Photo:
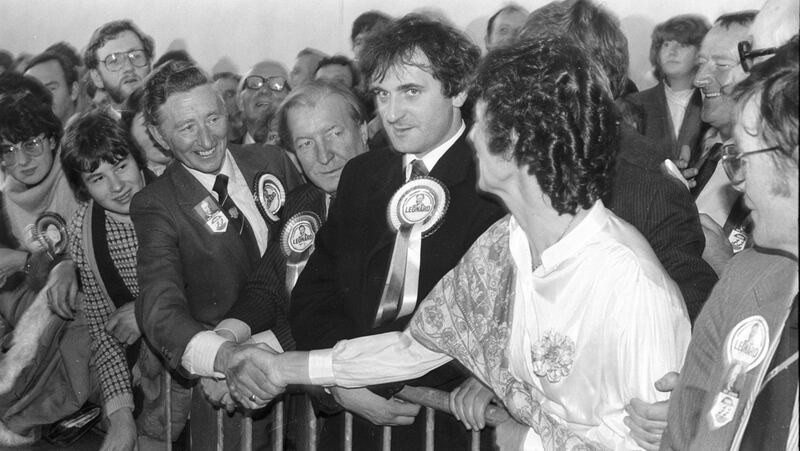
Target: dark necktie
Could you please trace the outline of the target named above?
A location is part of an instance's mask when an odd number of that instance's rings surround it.
[[[762,385],[761,392],[757,395],[742,441],[740,450],[781,450],[786,449],[789,431],[789,425],[792,415],[798,384],[798,362],[795,360]],[[779,340],[779,343],[769,367],[770,372],[783,363],[792,362],[791,357],[798,352],[798,299],[796,295]]]
[[[409,180],[413,180],[422,177],[426,176],[429,174],[428,170],[423,161],[419,159],[414,159],[411,164],[411,172]]]
[[[229,178],[225,175],[219,174],[216,178],[214,185],[213,190],[218,196],[218,201],[224,213],[229,218],[229,223],[240,236],[251,263],[257,262],[261,255],[254,233],[246,218],[236,205],[228,193],[227,187]]]
[[[711,147],[705,160],[698,169],[698,173],[695,177],[696,184],[694,188],[691,189],[691,192],[695,198],[697,197],[711,178],[716,169],[718,163],[721,158],[723,143],[716,143]]]

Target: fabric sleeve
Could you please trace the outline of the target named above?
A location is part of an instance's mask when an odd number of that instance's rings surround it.
[[[630,436],[630,430],[622,421],[626,415],[624,408],[634,397],[649,403],[666,400],[670,394],[658,392],[654,386],[654,382],[670,371],[679,371],[690,337],[690,326],[682,305],[680,293],[675,285],[664,276],[643,268],[629,258],[617,262],[610,270],[608,280],[612,281],[611,293],[610,326],[606,331],[604,339],[610,344],[606,347],[611,351],[607,362],[602,371],[605,383],[598,395],[603,401],[597,408],[600,424],[582,432],[588,439],[618,450],[640,449]]]
[[[139,280],[140,293],[136,301],[136,317],[142,331],[157,352],[165,358],[169,366],[175,369],[179,368],[185,348],[193,336],[206,329],[193,316],[189,309],[188,302],[184,289],[185,284],[177,234],[178,226],[175,222],[169,208],[157,197],[144,190],[136,195],[131,204],[131,215],[139,242],[137,271]]]
[[[130,372],[127,365],[123,347],[114,337],[105,330],[105,325],[115,308],[110,300],[104,296],[88,264],[82,239],[83,214],[74,216],[69,228],[70,244],[70,252],[77,266],[84,295],[83,311],[88,324],[91,340],[91,351],[96,360],[97,374],[103,398],[105,413],[109,415],[119,408],[127,408],[134,409]],[[85,207],[81,212],[86,212]]]
[[[309,376],[315,385],[334,385],[349,388],[407,380],[419,377],[453,359],[448,355],[430,350],[414,339],[407,329],[403,332],[391,332],[341,341],[330,351],[312,351],[309,360]]]

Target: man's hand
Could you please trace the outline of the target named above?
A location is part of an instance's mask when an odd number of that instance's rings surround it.
[[[265,344],[247,344],[237,345],[231,342],[226,342],[219,350],[215,359],[214,369],[225,374],[228,389],[232,398],[247,409],[256,409],[265,406],[273,399],[284,391],[286,385],[277,380],[277,376],[274,367],[275,351]]]
[[[74,263],[70,260],[64,260],[55,266],[49,273],[46,293],[48,300],[48,304],[52,311],[60,317],[64,319],[74,319],[73,311],[77,309],[78,287],[77,275],[75,271]]]
[[[377,395],[365,388],[349,389],[334,387],[331,391],[336,401],[346,409],[368,420],[374,424],[391,426],[398,425],[409,425],[413,423],[420,410],[420,405],[400,401],[394,398],[387,400]]]
[[[624,423],[630,428],[632,437],[637,444],[646,450],[658,450],[663,432],[666,428],[669,405],[669,400],[650,404],[638,399],[634,398],[625,409],[629,416],[624,419]],[[677,384],[679,379],[679,374],[675,372],[670,372],[654,383],[657,390],[663,392],[671,392]]]
[[[208,401],[214,406],[220,408],[224,408],[229,413],[235,412],[236,405],[232,399],[225,381],[212,379],[213,378],[200,378],[199,385],[201,391]]]
[[[467,429],[478,431],[485,427],[485,410],[488,405],[494,398],[494,393],[474,377],[470,377],[460,386],[453,390],[449,395],[450,408],[451,412],[456,418],[464,424]]]
[[[530,428],[527,426],[517,422],[513,419],[508,420],[495,427],[495,444],[499,451],[518,451],[522,450]]]
[[[105,326],[105,330],[113,336],[120,342],[129,345],[133,344],[141,335],[141,332],[136,321],[134,311],[134,302],[129,302],[116,310],[109,318]]]
[[[696,187],[696,180],[694,179],[700,171],[696,168],[688,166],[691,155],[691,148],[687,145],[683,145],[681,148],[680,154],[678,159],[674,161],[675,164],[681,171],[682,176],[686,179],[690,189]]]
[[[136,425],[131,410],[127,408],[120,408],[113,412],[109,417],[110,426],[100,449],[102,451],[128,451],[137,449],[137,432]]]

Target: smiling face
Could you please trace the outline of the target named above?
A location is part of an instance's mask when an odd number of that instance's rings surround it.
[[[373,79],[371,85],[372,91],[375,95],[377,110],[381,118],[382,123],[394,149],[402,153],[415,154],[420,158],[450,138],[459,130],[461,123],[460,108],[466,99],[466,94],[462,93],[450,98],[444,96],[441,83],[420,67],[429,67],[430,63],[427,57],[418,50],[411,60],[413,65],[395,66],[389,69],[381,80]]]
[[[734,103],[730,95],[734,85],[746,77],[740,65],[737,46],[739,41],[747,39],[748,28],[737,24],[733,24],[727,28],[715,25],[706,35],[697,56],[698,68],[694,83],[703,92],[702,120],[710,124],[719,130],[725,135],[729,136],[733,121],[732,114]]]
[[[257,134],[266,136],[267,119],[273,116],[281,102],[288,95],[289,89],[285,88],[280,91],[274,91],[269,88],[269,83],[265,83],[260,89],[252,89],[244,86],[237,98],[238,106],[242,112],[247,131],[255,138]],[[280,65],[270,62],[263,62],[256,65],[244,76],[243,80],[252,75],[260,76],[266,79],[277,76],[287,78],[286,72]]]
[[[148,126],[154,138],[165,148],[171,150],[175,158],[188,167],[204,173],[214,174],[218,173],[224,160],[227,146],[227,127],[224,103],[211,84],[204,84],[185,92],[172,94],[158,110],[158,126]]]
[[[331,193],[336,191],[342,170],[347,161],[367,150],[367,132],[366,123],[358,124],[352,117],[344,99],[336,95],[328,95],[312,106],[296,106],[287,113],[288,127],[293,140],[291,144],[305,173],[314,184],[325,191]]]
[[[30,76],[36,79],[44,85],[51,93],[53,97],[53,113],[65,124],[75,110],[75,104],[79,91],[77,81],[68,86],[62,67],[57,60],[51,59],[31,67],[25,72],[25,76]]]
[[[135,33],[129,30],[124,30],[112,39],[108,40],[104,45],[96,50],[97,59],[99,63],[96,69],[90,71],[93,82],[99,88],[104,89],[111,99],[118,105],[122,104],[136,87],[140,86],[146,76],[150,73],[151,67],[150,60],[144,67],[135,67],[127,57],[123,56],[123,67],[118,71],[109,71],[106,67],[104,62],[109,55],[121,52],[125,53],[144,49],[142,42]]]
[[[82,172],[81,178],[91,198],[105,209],[114,214],[121,216],[128,216],[130,205],[133,195],[140,191],[144,185],[142,175],[132,155],[128,154],[126,158],[114,164],[102,161],[96,170],[90,173]]]

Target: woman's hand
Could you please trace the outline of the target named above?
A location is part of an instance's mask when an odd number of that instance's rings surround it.
[[[485,386],[478,380],[473,377],[471,377],[454,390],[449,394],[450,407],[451,413],[470,430],[478,431],[484,428],[486,423],[485,418],[485,409],[494,398],[493,392]]]

